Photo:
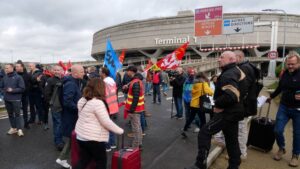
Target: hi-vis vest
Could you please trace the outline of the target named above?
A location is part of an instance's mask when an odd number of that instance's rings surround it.
[[[144,101],[144,91],[142,81],[138,79],[133,79],[135,80],[132,80],[129,86],[128,96],[125,104],[125,110],[128,111],[130,110],[132,103],[133,99],[133,95],[132,91],[133,85],[134,83],[138,82],[140,86],[140,90],[138,102],[137,106],[134,111],[135,113],[139,113],[144,111],[145,110]]]
[[[117,97],[116,93],[117,91],[116,85],[110,86],[111,85],[106,85],[106,91],[105,100],[108,106],[109,110],[109,114],[115,114],[119,112],[119,109]]]

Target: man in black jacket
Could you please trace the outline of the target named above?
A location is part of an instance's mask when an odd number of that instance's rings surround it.
[[[172,93],[174,104],[175,104],[176,112],[177,112],[175,116],[178,119],[182,119],[183,113],[182,97],[183,89],[183,85],[185,81],[185,79],[183,75],[183,69],[180,67],[176,69],[177,73],[175,76],[171,77],[170,78],[170,85],[173,86],[173,95]]]
[[[17,74],[21,76],[23,78],[25,85],[25,89],[23,93],[22,94],[22,101],[21,99],[22,107],[23,116],[24,124],[24,128],[28,129],[30,128],[28,122],[28,107],[30,84],[30,75],[28,74],[26,69],[23,63],[21,61],[16,63],[15,67]]]
[[[282,94],[279,107],[276,116],[275,130],[276,141],[279,148],[278,152],[277,152],[273,158],[278,161],[282,159],[282,156],[286,153],[285,146],[284,129],[288,121],[292,118],[293,124],[293,147],[292,158],[289,165],[293,167],[297,167],[299,158],[300,150],[300,57],[298,53],[292,50],[288,55],[285,62],[286,69],[280,79],[279,84],[275,91],[270,95],[268,102],[275,97],[281,93]]]
[[[38,124],[41,124],[43,120],[43,112],[42,95],[42,91],[40,87],[40,81],[43,73],[42,70],[41,70],[37,68],[35,63],[29,63],[30,74],[31,78],[30,85],[31,87],[29,93],[30,113],[30,118],[29,123],[35,123],[36,113],[38,114],[38,118],[39,118]]]
[[[211,142],[211,136],[222,130],[224,134],[226,142],[226,147],[228,152],[229,158],[229,165],[227,169],[238,169],[241,162],[240,156],[241,154],[239,147],[238,140],[238,122],[243,119],[243,105],[240,101],[242,96],[243,91],[240,90],[240,86],[239,82],[245,79],[245,74],[241,70],[237,68],[236,61],[236,57],[234,53],[230,51],[223,52],[218,60],[220,68],[222,69],[222,72],[218,79],[215,91],[214,98],[215,102],[215,106],[213,110],[215,114],[212,120],[203,126],[200,131],[198,135],[198,153],[195,164],[187,169],[206,169],[207,167],[206,161],[209,153]]]
[[[62,106],[60,98],[62,90],[62,79],[63,71],[62,67],[56,65],[52,67],[52,71],[54,75],[54,76],[47,79],[45,86],[44,93],[44,98],[47,103],[50,107],[50,110],[52,114],[53,128],[54,139],[54,143],[57,149],[60,151],[63,149],[64,145],[62,133],[61,120]]]
[[[6,74],[2,80],[0,84],[0,89],[2,89],[4,93],[4,96],[5,106],[7,110],[11,127],[7,133],[7,134],[11,135],[17,133],[18,136],[24,136],[23,132],[21,128],[20,113],[21,102],[22,94],[25,89],[25,85],[23,80],[15,71],[14,73],[14,68],[13,64],[8,64],[6,65],[5,66],[5,72]]]

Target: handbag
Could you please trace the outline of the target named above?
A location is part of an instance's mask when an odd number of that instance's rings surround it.
[[[208,113],[212,111],[212,105],[210,100],[208,96],[207,95],[206,93],[205,95],[204,88],[204,81],[202,87],[203,94],[199,97],[200,101],[199,99],[200,105],[200,110],[203,112]]]

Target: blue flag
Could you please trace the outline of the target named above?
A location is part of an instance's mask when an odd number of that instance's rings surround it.
[[[113,48],[111,43],[109,39],[107,39],[106,50],[104,60],[104,64],[108,69],[110,71],[110,75],[115,81],[116,77],[116,74],[118,70],[122,67],[122,65],[119,60],[117,55]]]

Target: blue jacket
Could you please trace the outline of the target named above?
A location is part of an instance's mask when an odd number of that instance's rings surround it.
[[[4,95],[4,100],[9,101],[21,100],[22,96],[23,91],[24,93],[25,87],[25,86],[23,78],[16,73],[15,71],[4,76],[0,83],[0,87],[3,91]],[[12,90],[11,92],[7,92],[6,89],[8,88],[12,88]]]
[[[81,80],[73,78],[72,76],[65,76],[63,80],[63,90],[62,94],[63,106],[62,121],[62,125],[63,135],[67,137],[71,137],[71,134],[75,127],[76,122],[78,118],[78,114],[77,103],[78,101],[81,97],[81,90],[80,92],[81,86]]]
[[[193,87],[194,79],[194,78],[189,77],[187,78],[186,79],[186,80],[183,86],[183,98],[184,102],[189,103],[191,102],[192,96],[191,92]]]

